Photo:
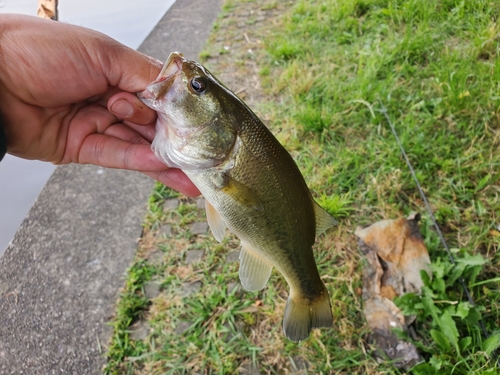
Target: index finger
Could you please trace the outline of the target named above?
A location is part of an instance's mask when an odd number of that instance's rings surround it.
[[[78,162],[84,164],[93,164],[111,168],[115,168],[139,171],[188,196],[198,196],[200,192],[184,173],[178,169],[170,168],[156,158],[151,150],[149,145],[141,144],[135,144],[116,138],[102,134],[92,134],[86,138],[81,148]]]
[[[118,118],[139,125],[151,125],[155,124],[157,116],[155,111],[147,106],[134,94],[127,92],[118,92],[109,98],[107,104],[108,110]]]
[[[83,164],[92,164],[110,168],[114,168],[131,170],[143,172],[155,172],[163,170],[167,167],[156,157],[152,151],[149,144],[132,143],[106,134],[102,134],[94,133],[86,137],[82,143],[79,152],[77,162]]]

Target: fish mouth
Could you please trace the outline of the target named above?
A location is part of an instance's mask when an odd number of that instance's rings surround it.
[[[186,60],[180,52],[172,52],[169,56],[161,71],[155,81],[149,84],[144,91],[137,93],[138,98],[151,108],[158,111],[158,101],[168,92],[176,78],[182,70],[182,65]]]

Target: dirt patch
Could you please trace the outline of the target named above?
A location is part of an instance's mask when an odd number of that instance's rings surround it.
[[[271,1],[261,1],[257,2],[242,2],[225,11],[215,26],[216,30],[212,35],[209,43],[202,55],[201,62],[225,85],[243,100],[253,110],[266,100],[266,96],[262,90],[259,75],[260,67],[258,62],[265,56],[264,46],[264,40],[268,34],[270,26],[276,23],[285,10],[284,6]]]

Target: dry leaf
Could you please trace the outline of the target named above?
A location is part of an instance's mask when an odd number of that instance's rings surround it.
[[[363,286],[364,314],[371,331],[370,340],[377,349],[376,356],[381,360],[389,359],[395,361],[395,367],[409,369],[422,360],[415,346],[397,337],[394,332],[395,328],[406,331],[408,322],[414,321],[414,317],[404,317],[400,309],[391,301],[396,297],[411,292],[419,294],[423,283],[419,272],[424,269],[430,276],[430,259],[418,227],[419,214],[412,214],[407,219],[383,220],[365,228],[357,227],[355,234],[359,239],[359,246],[366,260],[363,272]]]

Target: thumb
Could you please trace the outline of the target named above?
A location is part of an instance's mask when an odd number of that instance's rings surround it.
[[[156,79],[162,67],[162,62],[152,57],[146,55],[130,48],[110,38],[108,40],[109,45],[104,48],[106,58],[102,68],[107,78],[110,85],[117,87],[122,90],[134,93],[145,89],[149,83]]]

